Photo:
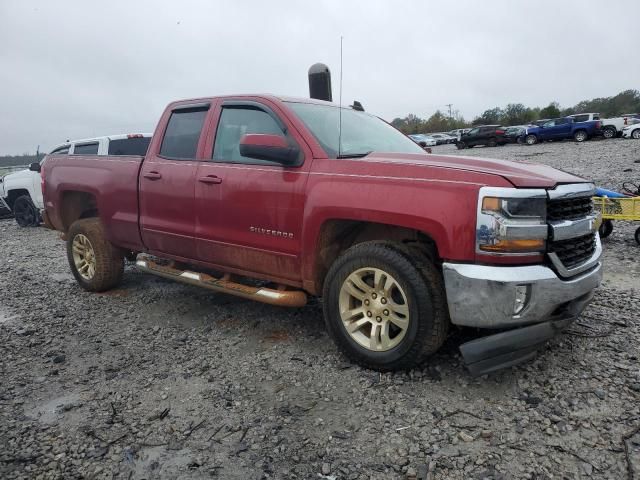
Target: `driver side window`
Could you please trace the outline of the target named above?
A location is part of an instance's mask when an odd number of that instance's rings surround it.
[[[231,163],[262,164],[272,164],[272,162],[241,156],[240,151],[240,141],[244,134],[268,134],[284,136],[284,132],[272,117],[267,113],[258,109],[245,107],[239,108],[223,108],[217,128],[213,154],[213,161]]]

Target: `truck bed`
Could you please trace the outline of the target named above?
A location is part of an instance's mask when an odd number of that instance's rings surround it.
[[[57,230],[66,231],[71,224],[67,219],[56,216],[64,202],[95,202],[95,206],[104,222],[108,240],[117,245],[136,250],[143,249],[138,224],[138,176],[144,156],[52,155],[47,160],[45,168],[48,172],[46,176],[47,206],[54,207],[48,210],[53,213],[48,219]]]

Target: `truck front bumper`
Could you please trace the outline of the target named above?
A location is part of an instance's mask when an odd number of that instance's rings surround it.
[[[453,324],[480,328],[507,330],[463,344],[460,348],[466,364],[472,374],[479,375],[520,363],[531,358],[539,347],[578,317],[591,300],[602,278],[602,265],[598,260],[591,269],[568,279],[561,279],[552,269],[541,265],[531,266],[505,267],[447,263],[443,264],[445,284],[450,317]]]
[[[562,279],[550,268],[542,265],[510,267],[444,263],[443,270],[450,317],[453,324],[482,328],[500,329],[511,328],[552,320],[559,320],[578,316],[589,302],[593,290],[600,284],[602,276],[602,265],[598,261],[591,269],[568,279]],[[517,299],[524,304],[519,312],[515,313]]]

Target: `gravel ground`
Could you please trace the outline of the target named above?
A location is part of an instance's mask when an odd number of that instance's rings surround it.
[[[383,375],[347,363],[337,352],[324,329],[318,304],[288,311],[154,278],[128,266],[123,286],[106,294],[89,294],[78,288],[67,267],[64,246],[54,231],[19,228],[10,220],[0,220],[0,333],[0,478],[213,478],[236,479],[286,478],[307,479],[535,479],[626,478],[631,468],[640,475],[640,407],[640,289],[638,255],[631,224],[618,224],[605,244],[606,280],[578,323],[543,350],[533,362],[474,380],[463,368],[456,346],[476,332],[455,331],[443,349],[419,370]],[[542,162],[591,178],[602,186],[618,188],[623,179],[640,178],[640,142],[613,140],[466,150],[464,154]],[[451,146],[434,147],[434,153],[456,151]]]

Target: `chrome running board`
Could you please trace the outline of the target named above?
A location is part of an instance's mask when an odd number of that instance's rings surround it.
[[[285,290],[284,286],[276,289],[248,286],[230,280],[230,274],[224,274],[220,279],[207,274],[176,268],[172,262],[168,265],[160,265],[145,254],[139,254],[136,260],[136,265],[139,270],[183,283],[197,286],[224,293],[273,305],[291,307],[303,307],[307,302],[307,296],[305,292],[300,290]]]

